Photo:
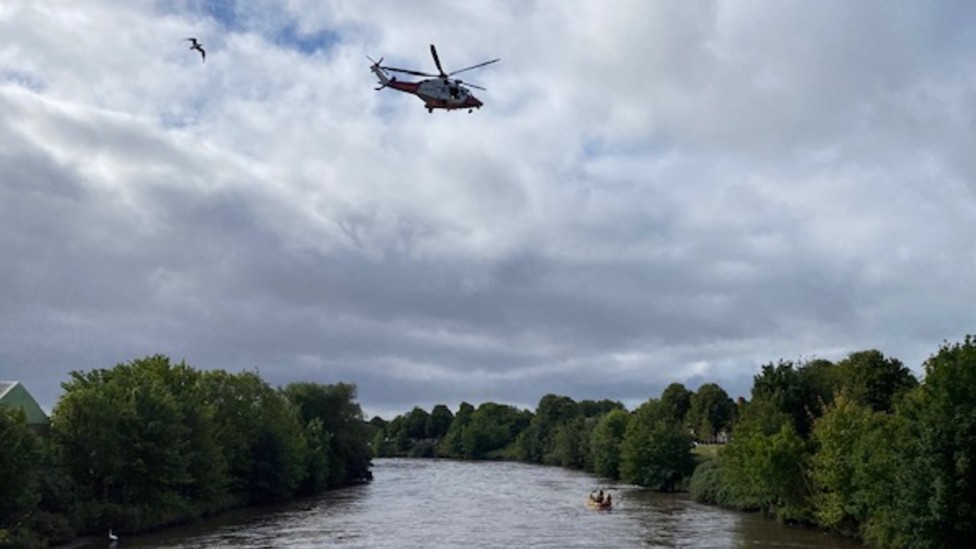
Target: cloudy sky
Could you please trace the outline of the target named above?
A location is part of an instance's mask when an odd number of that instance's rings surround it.
[[[842,359],[848,352],[876,348],[921,373],[921,364],[942,344],[976,332],[976,7],[972,2],[727,1],[563,0],[394,1],[254,0],[233,1],[5,0],[0,5],[0,379],[21,380],[47,410],[54,406],[69,371],[104,368],[159,352],[202,369],[256,370],[274,386],[296,381],[356,383],[366,414],[394,415],[419,406],[491,400],[532,408],[545,393],[640,403],[676,380],[692,388],[716,381],[733,396],[746,395],[761,364],[783,360]],[[486,105],[479,112],[428,112],[418,98],[387,89],[376,93],[367,55],[395,66],[433,72],[431,42],[448,72],[499,56],[502,62],[464,74]],[[197,36],[209,53],[204,64],[184,39]]]

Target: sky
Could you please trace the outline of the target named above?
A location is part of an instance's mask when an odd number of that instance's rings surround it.
[[[924,362],[944,344],[976,332],[976,8],[972,2],[539,0],[401,1],[245,0],[238,1],[4,0],[0,5],[0,379],[21,381],[47,411],[53,409],[72,370],[89,371],[160,353],[199,369],[254,370],[275,387],[298,381],[355,383],[365,414],[391,417],[414,408],[492,401],[532,409],[548,393],[638,405],[676,381],[693,390],[708,382],[746,399],[762,364],[819,358],[837,361],[856,351],[877,349],[922,375]],[[390,89],[377,92],[367,55],[396,67],[435,72],[430,43],[448,72],[498,57],[502,61],[464,74],[485,106],[479,111],[427,112],[419,98]],[[192,35],[205,46],[206,62],[184,40]]]

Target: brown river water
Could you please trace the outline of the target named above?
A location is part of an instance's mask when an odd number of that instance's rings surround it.
[[[468,462],[443,460],[375,459],[373,483],[330,492],[322,496],[274,507],[239,510],[186,527],[175,528],[144,536],[121,536],[117,548],[266,548],[271,547],[330,548],[630,548],[855,548],[861,546],[839,537],[811,529],[789,527],[755,514],[735,512],[695,503],[686,495],[661,495],[630,485],[611,483],[585,473],[558,468],[507,462]],[[615,505],[611,511],[593,511],[584,504],[589,491],[601,488],[611,492]]]

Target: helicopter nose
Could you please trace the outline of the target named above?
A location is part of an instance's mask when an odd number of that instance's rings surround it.
[[[471,101],[474,107],[479,108],[483,105],[482,101],[476,98],[472,97]]]

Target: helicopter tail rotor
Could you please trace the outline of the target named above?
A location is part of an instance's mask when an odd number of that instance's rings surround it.
[[[372,62],[370,69],[377,77],[379,79],[380,85],[374,89],[377,91],[381,90],[389,85],[396,78],[390,78],[380,64],[384,58],[382,58],[377,62],[367,55],[367,59]]]

